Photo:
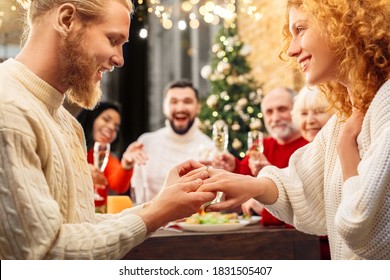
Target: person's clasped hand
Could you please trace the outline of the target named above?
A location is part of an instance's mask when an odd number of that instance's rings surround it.
[[[217,212],[226,209],[231,209],[238,206],[247,201],[251,198],[259,196],[259,184],[256,177],[248,176],[244,176],[237,174],[222,169],[210,168],[207,171],[209,178],[204,179],[202,185],[198,188],[198,192],[211,192],[215,193],[219,191],[224,193],[225,199],[219,203],[213,204],[204,209],[208,212],[215,211]]]
[[[187,217],[198,211],[203,204],[214,199],[215,193],[206,191],[202,192],[197,192],[198,188],[203,184],[204,179],[208,178],[207,166],[205,166],[193,160],[189,160],[171,169],[167,176],[162,189],[158,194],[151,202],[146,204],[139,214],[144,220],[149,232],[153,231],[171,221]]]

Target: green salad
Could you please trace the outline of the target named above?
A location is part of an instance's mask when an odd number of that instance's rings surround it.
[[[236,213],[228,213],[226,214],[218,212],[211,212],[207,213],[203,212],[204,213],[197,213],[186,219],[186,223],[193,224],[221,224],[234,223],[238,223],[238,214]]]

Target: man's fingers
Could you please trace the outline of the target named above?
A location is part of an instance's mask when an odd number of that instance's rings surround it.
[[[184,162],[177,166],[176,165],[176,170],[180,177],[195,169],[203,167],[205,165],[203,165],[198,162],[194,160],[189,160],[185,162]]]
[[[198,201],[199,201],[199,207],[205,203],[212,201],[215,197],[215,195],[214,193],[206,192],[193,192],[188,195],[195,196],[196,196]]]
[[[215,184],[207,182],[210,179],[204,179],[203,182],[203,184],[199,187],[197,191],[208,192],[212,192],[216,193],[217,191],[221,191],[220,186],[219,184]]]

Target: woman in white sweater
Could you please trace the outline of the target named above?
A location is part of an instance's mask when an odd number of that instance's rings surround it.
[[[115,66],[123,66],[122,46],[128,39],[132,4],[130,0],[88,0],[78,1],[56,0],[18,0],[28,8],[27,14],[31,29],[26,43],[15,59],[10,59],[0,64],[0,235],[0,259],[118,259],[147,238],[153,231],[170,221],[188,216],[197,211],[202,204],[213,199],[213,193],[197,193],[193,192],[202,183],[205,167],[195,162],[187,162],[171,170],[165,182],[166,187],[150,204],[132,208],[115,215],[96,214],[93,202],[93,187],[91,173],[86,160],[86,148],[83,130],[75,118],[62,106],[65,95],[86,108],[95,106],[99,96],[99,86],[103,73]],[[186,173],[198,166],[200,172]]]
[[[284,30],[285,46],[281,53],[296,59],[309,85],[317,85],[326,93],[328,101],[337,111],[312,142],[295,152],[290,159],[289,167],[281,170],[274,167],[265,167],[256,178],[244,177],[236,174],[214,169],[208,171],[211,176],[200,189],[210,191],[224,191],[227,201],[209,206],[209,212],[237,206],[252,196],[263,204],[272,214],[304,232],[319,235],[328,235],[330,244],[332,259],[390,259],[390,253],[390,61],[390,29],[389,25],[390,11],[388,0],[366,1],[340,1],[334,6],[333,1],[289,0],[287,8],[287,22]]]

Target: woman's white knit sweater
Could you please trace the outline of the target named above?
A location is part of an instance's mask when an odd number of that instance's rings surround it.
[[[329,236],[332,259],[390,259],[390,81],[387,81],[378,91],[367,112],[362,126],[362,130],[357,139],[361,161],[358,167],[358,175],[350,178],[344,182],[340,163],[336,150],[336,145],[342,125],[334,115],[311,143],[300,149],[291,157],[289,167],[281,170],[273,167],[264,168],[258,176],[270,178],[277,184],[279,196],[275,204],[265,206],[269,211],[286,222],[294,225],[297,229],[307,233]]]
[[[31,72],[23,64],[12,59],[0,64],[0,199],[0,259],[119,259],[132,248],[145,240],[146,228],[141,218],[130,213],[136,209],[130,209],[117,215],[96,215],[94,211],[92,178],[87,164],[84,135],[81,126],[62,106],[64,96]]]

